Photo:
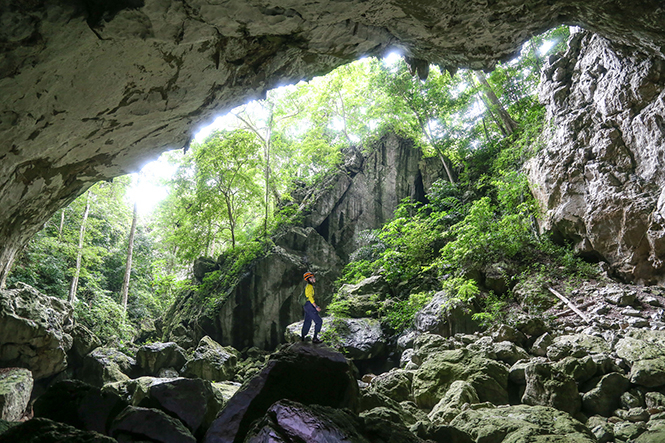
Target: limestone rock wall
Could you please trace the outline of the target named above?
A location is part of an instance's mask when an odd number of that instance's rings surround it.
[[[528,167],[532,189],[545,212],[541,227],[573,242],[580,253],[608,262],[616,274],[628,280],[645,283],[663,283],[665,279],[665,140],[665,58],[650,57],[590,33],[578,33],[572,37],[569,51],[563,56],[551,57],[543,73],[540,98],[546,105],[551,127],[544,135],[545,146]]]
[[[186,146],[197,126],[249,99],[259,97],[273,86],[321,74],[362,55],[379,54],[394,46],[415,58],[453,68],[459,66],[486,67],[517,52],[519,45],[531,36],[560,23],[582,24],[605,36],[662,56],[665,45],[665,10],[659,0],[619,1],[527,0],[413,2],[373,0],[323,1],[279,0],[269,3],[258,0],[133,0],[122,2],[80,0],[75,2],[0,0],[0,249],[0,287],[18,250],[56,210],[68,204],[95,182],[134,171],[162,151]]]

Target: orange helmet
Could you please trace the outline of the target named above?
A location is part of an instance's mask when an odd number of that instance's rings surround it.
[[[306,272],[303,276],[303,277],[305,281],[309,279],[310,277],[314,277],[314,274],[311,272]]]

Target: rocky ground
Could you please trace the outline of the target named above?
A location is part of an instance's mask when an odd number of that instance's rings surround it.
[[[467,306],[447,300],[441,292],[417,315],[416,327],[395,340],[385,336],[378,321],[372,318],[326,319],[326,325],[337,325],[328,335],[337,348],[298,342],[284,345],[271,355],[254,348],[240,352],[206,337],[189,350],[173,342],[142,345],[133,357],[111,348],[102,347],[69,320],[70,310],[26,286],[2,292],[1,329],[14,331],[11,343],[4,339],[0,353],[7,366],[0,374],[1,403],[0,442],[34,441],[155,442],[310,442],[333,441],[366,442],[660,442],[665,441],[665,329],[662,317],[665,291],[660,288],[624,285],[604,280],[554,288],[582,314],[575,313],[565,301],[556,301],[543,315],[529,315],[525,306],[509,322],[484,329],[471,320]],[[349,300],[356,300],[366,313],[367,303],[381,303],[382,296],[367,297],[384,287],[376,278],[347,289]],[[30,352],[50,358],[32,370],[22,369],[38,361],[25,355]],[[374,372],[366,373],[368,362],[388,362],[393,354],[396,364],[374,365]],[[43,353],[38,347],[53,348],[56,341],[61,352]],[[298,332],[298,323],[288,329]]]

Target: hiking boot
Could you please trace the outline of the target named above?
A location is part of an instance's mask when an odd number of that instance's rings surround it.
[[[322,343],[322,339],[321,341],[320,339],[315,337],[315,338],[312,339],[312,343],[315,344],[320,344]]]

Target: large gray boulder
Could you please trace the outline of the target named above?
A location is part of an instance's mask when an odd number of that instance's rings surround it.
[[[469,409],[462,412],[453,419],[449,425],[469,434],[474,442],[500,442],[523,443],[538,442],[595,443],[596,439],[589,429],[566,413],[550,407],[518,405],[509,407],[495,408]]]
[[[617,373],[611,373],[603,376],[595,387],[584,394],[582,400],[583,408],[583,412],[589,415],[595,415],[610,416],[620,405],[621,395],[629,388],[630,384],[628,378],[621,374]]]
[[[99,347],[87,355],[84,359],[83,364],[77,375],[79,379],[93,386],[100,387],[107,383],[129,380],[130,378],[128,374],[131,374],[136,363],[134,359],[115,349],[106,347]]]
[[[663,268],[665,235],[663,224],[665,220],[665,160],[662,154],[665,138],[662,128],[662,116],[665,112],[665,86],[662,81],[663,62],[588,33],[579,33],[572,36],[566,55],[551,57],[543,71],[539,97],[545,105],[552,130],[548,134],[546,145],[529,164],[528,171],[532,191],[544,210],[544,217],[539,219],[542,229],[573,242],[578,253],[608,262],[615,273],[626,279],[644,283],[659,283],[665,281],[665,273]]]
[[[370,387],[371,391],[382,394],[398,402],[406,401],[410,401],[413,399],[411,386],[414,373],[400,369],[394,369],[379,375],[372,379]]]
[[[150,375],[157,376],[162,369],[172,368],[176,371],[180,371],[187,360],[187,358],[184,350],[174,342],[169,342],[165,343],[154,343],[141,346],[136,353],[136,363],[143,375]]]
[[[28,285],[18,283],[16,289],[0,290],[0,363],[6,367],[15,366],[29,369],[34,379],[39,380],[61,372],[67,367],[67,353],[73,345],[70,333],[73,327],[73,309],[68,302],[44,295]]]
[[[131,406],[128,406],[118,415],[110,426],[109,433],[111,436],[119,441],[154,441],[168,443],[196,443],[196,440],[189,430],[177,419],[172,417],[161,410]]]
[[[445,337],[449,337],[459,333],[473,333],[480,329],[478,322],[474,321],[472,317],[475,312],[473,308],[469,305],[456,298],[449,297],[444,290],[435,294],[430,302],[421,310],[415,316],[414,321],[416,329],[420,332],[428,332],[441,335]]]
[[[32,393],[33,383],[33,379],[31,373],[27,369],[19,368],[2,368],[0,371],[0,419],[10,421],[17,421],[23,417],[26,411]]]
[[[207,336],[201,339],[191,359],[187,361],[182,369],[183,376],[192,377],[197,377],[207,380],[220,382],[232,379],[235,373],[235,366],[239,355],[238,351],[231,347],[224,347]]]
[[[420,366],[414,374],[412,383],[414,400],[419,407],[428,409],[433,407],[443,398],[453,383],[458,380],[467,381],[476,391],[481,402],[488,401],[496,405],[508,404],[508,395],[507,388],[509,371],[503,364],[484,357],[480,354],[473,353],[466,349],[433,352]]]
[[[358,406],[358,386],[350,362],[340,354],[328,349],[304,344],[296,344],[275,354],[259,374],[244,384],[241,390],[232,397],[207,431],[203,443],[219,443],[241,441],[248,432],[253,421],[262,417],[274,402],[284,399],[290,399],[306,405],[315,404],[337,408],[348,408],[355,411]]]
[[[569,413],[574,416],[581,409],[581,401],[578,390],[577,384],[573,378],[560,371],[552,365],[544,362],[533,362],[525,366],[525,375],[526,387],[522,399],[522,403],[529,405],[549,406]]]
[[[387,349],[387,338],[383,332],[379,320],[370,318],[350,318],[324,317],[320,336],[324,336],[337,349],[353,360],[369,360],[384,355]],[[286,340],[292,343],[299,342],[304,321],[300,321],[287,326]],[[313,324],[310,335],[314,326]]]

